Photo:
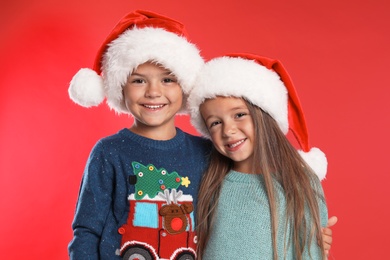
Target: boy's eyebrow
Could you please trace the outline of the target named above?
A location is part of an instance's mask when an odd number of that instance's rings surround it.
[[[176,75],[169,71],[165,72],[164,72],[159,75],[175,76],[176,78]],[[144,76],[148,75],[145,73],[145,74],[134,72],[129,75],[132,76],[134,75],[137,76]]]
[[[131,76],[144,76],[144,74],[141,74],[139,73],[134,72],[129,75]]]

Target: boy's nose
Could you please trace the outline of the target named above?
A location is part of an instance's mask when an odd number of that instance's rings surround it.
[[[145,95],[146,97],[151,98],[160,97],[161,95],[161,86],[159,82],[150,82],[146,90]]]

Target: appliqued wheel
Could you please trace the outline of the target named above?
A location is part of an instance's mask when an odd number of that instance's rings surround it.
[[[153,260],[152,256],[151,255],[146,249],[138,247],[130,247],[126,252],[123,257],[124,260]]]
[[[190,253],[184,253],[180,255],[179,254],[178,258],[175,259],[177,260],[195,260],[195,257]]]

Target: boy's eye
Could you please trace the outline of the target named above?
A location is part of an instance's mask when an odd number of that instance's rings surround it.
[[[174,78],[164,78],[163,81],[165,83],[173,83],[178,81]]]
[[[140,84],[145,83],[145,80],[141,79],[139,79],[135,78],[137,79],[133,79],[130,81],[131,83]]]

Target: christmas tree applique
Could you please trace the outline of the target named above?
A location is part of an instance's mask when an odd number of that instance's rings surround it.
[[[173,172],[169,173],[163,168],[157,169],[152,163],[146,166],[138,162],[132,162],[133,172],[136,177],[135,186],[135,199],[139,200],[143,198],[147,195],[151,198],[153,198],[158,195],[159,192],[163,192],[167,189],[177,189],[181,185],[186,187],[190,184],[190,180],[186,177],[180,176],[177,172]]]

